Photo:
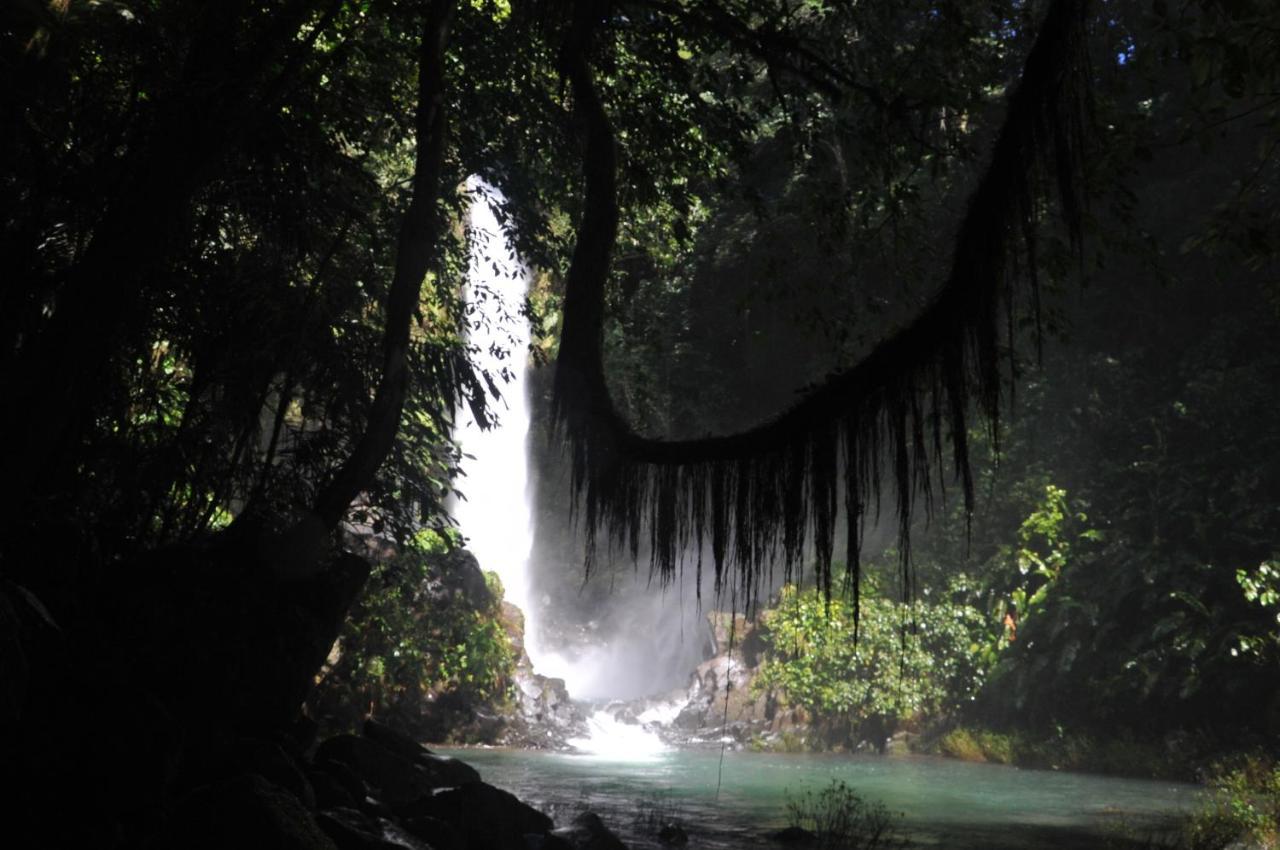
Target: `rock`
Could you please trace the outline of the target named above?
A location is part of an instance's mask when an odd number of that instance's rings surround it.
[[[456,759],[427,753],[412,761],[368,739],[351,735],[340,735],[322,742],[316,753],[316,762],[336,762],[347,765],[358,776],[379,792],[381,798],[390,804],[414,800],[438,788],[480,782],[479,774],[474,768]]]
[[[301,759],[316,746],[318,735],[318,723],[306,714],[298,712],[294,719],[286,727],[281,730],[280,744],[294,759]]]
[[[330,838],[339,850],[383,850],[381,838],[374,821],[355,809],[342,807],[319,813],[316,818],[319,825]]]
[[[314,792],[317,808],[324,810],[343,808],[357,808],[359,803],[363,798],[363,793],[359,800],[350,793],[344,783],[327,770],[314,767],[307,770],[307,775]]]
[[[450,824],[437,818],[421,815],[422,816],[401,818],[401,822],[409,832],[428,842],[434,850],[467,850],[466,842],[462,834]]]
[[[419,764],[432,778],[437,787],[446,787],[482,782],[480,775],[474,767],[458,759],[448,756],[432,754],[427,756]]]
[[[525,850],[574,850],[573,845],[566,839],[553,833],[543,835],[529,834],[525,835]]]
[[[344,762],[318,758],[314,762],[314,769],[327,775],[341,790],[346,795],[347,805],[354,808],[362,808],[369,794],[369,789],[366,783],[357,775],[353,769]],[[329,808],[333,807],[317,799],[318,807],[323,808]],[[313,788],[318,790],[318,786],[313,781]],[[343,804],[339,797],[339,805]]]
[[[770,833],[768,837],[777,842],[792,846],[806,846],[814,843],[818,837],[813,833],[801,827],[795,826],[790,826],[780,830]]]
[[[379,818],[378,824],[380,828],[383,843],[386,848],[400,848],[400,850],[441,850],[441,848],[421,840],[412,833],[393,821]]]
[[[471,765],[452,757],[436,754],[403,733],[370,719],[365,722],[363,729],[365,737],[395,754],[408,759],[426,772],[435,787],[447,787],[482,781],[480,775]]]
[[[363,724],[363,736],[386,749],[411,760],[416,760],[423,756],[432,754],[430,750],[407,735],[387,725],[369,718]]]
[[[279,744],[256,738],[242,738],[236,744],[232,760],[241,773],[253,773],[261,776],[273,784],[290,792],[308,809],[314,811],[317,805],[315,793],[308,777]]]
[[[662,826],[658,833],[658,840],[664,844],[674,846],[683,846],[688,843],[688,836],[686,832],[679,824],[673,823],[669,823]]]
[[[904,730],[900,730],[891,736],[886,743],[885,749],[885,753],[889,755],[904,755],[912,752],[913,745],[918,735]]]
[[[413,799],[431,791],[433,787],[428,778],[410,761],[367,739],[352,735],[339,735],[322,742],[316,751],[315,762],[320,763],[332,761],[344,764],[372,788],[377,790],[388,803]]]
[[[369,817],[358,811],[347,809],[336,809],[329,812],[321,813],[317,818],[320,825],[340,850],[441,850],[419,839],[393,822],[385,819]]]
[[[487,610],[496,603],[488,587],[485,576],[473,554],[465,549],[461,548],[433,555],[433,573],[439,577],[429,582],[428,589],[432,596],[449,595],[463,597],[469,606],[476,610]]]
[[[552,678],[533,673],[528,669],[518,668],[515,679],[524,737],[508,742],[526,746],[561,748],[566,747],[568,738],[586,735],[586,719],[571,699],[563,679]]]
[[[575,817],[569,826],[554,830],[552,835],[566,840],[574,850],[628,850],[617,836],[605,826],[599,816],[591,812],[583,812]]]
[[[673,721],[673,725],[678,728],[691,731],[699,729],[706,725],[706,714],[710,706],[702,701],[692,701],[682,709]]]
[[[416,823],[420,817],[433,818],[447,823],[461,834],[468,850],[524,850],[526,834],[546,834],[554,825],[549,817],[524,803],[508,792],[482,782],[476,782],[454,788],[440,789],[427,796],[396,806],[396,814],[409,823]]]
[[[293,795],[255,774],[246,774],[235,778],[196,788],[181,799],[171,812],[157,847],[181,847],[185,850],[230,850],[234,848],[261,848],[265,850],[338,850],[312,816]]]

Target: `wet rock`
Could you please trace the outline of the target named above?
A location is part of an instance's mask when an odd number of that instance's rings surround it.
[[[316,818],[320,827],[340,850],[382,850],[381,838],[374,821],[358,810],[342,807],[319,813]]]
[[[441,789],[411,802],[404,803],[396,807],[396,813],[407,823],[416,823],[422,818],[432,818],[447,823],[463,836],[467,850],[523,850],[525,834],[546,834],[554,825],[548,816],[521,801],[508,792],[482,782],[451,788]]]
[[[421,840],[412,833],[393,821],[380,819],[378,823],[381,830],[381,834],[384,845],[387,849],[396,848],[400,850],[443,850],[435,845]]]
[[[314,760],[313,770],[324,774],[345,794],[345,799],[338,797],[338,805],[348,805],[353,808],[362,807],[369,794],[369,789],[366,783],[344,762],[319,757]],[[319,799],[319,794],[316,802],[320,808],[334,807]],[[325,781],[312,778],[313,788],[318,791],[320,782]]]
[[[419,762],[419,767],[425,770],[437,787],[444,787],[462,785],[481,782],[481,777],[477,770],[465,762],[449,756],[430,754]]]
[[[569,826],[554,830],[552,835],[566,840],[574,850],[627,850],[625,844],[611,831],[606,827],[597,814],[590,812],[583,812],[575,817]]]
[[[428,842],[434,850],[467,850],[466,841],[462,834],[450,824],[437,818],[421,815],[422,816],[401,818],[401,822],[409,832]]]
[[[442,850],[418,838],[402,827],[387,819],[370,817],[352,809],[337,809],[319,814],[317,819],[321,827],[340,850]]]
[[[273,784],[290,792],[308,809],[314,811],[317,806],[314,790],[307,776],[292,757],[278,743],[256,738],[242,738],[236,743],[233,758],[234,763],[239,769],[239,773],[253,773],[261,776]]]
[[[336,846],[296,797],[254,773],[194,789],[177,803],[168,819],[158,846],[185,848],[189,850],[226,850],[230,848],[261,848],[273,850],[337,850]]]
[[[351,735],[341,735],[325,740],[316,751],[316,762],[338,762],[346,765],[361,779],[378,792],[389,803],[416,798],[430,792],[435,786],[424,772],[419,770],[413,762],[394,753],[367,739]]]
[[[349,735],[339,735],[321,744],[316,753],[316,762],[337,762],[347,765],[358,776],[379,792],[382,799],[391,804],[416,799],[438,788],[467,784],[481,781],[478,772],[469,765],[456,759],[432,754],[419,747],[421,751],[415,759],[407,758],[366,738]]]
[[[538,748],[564,749],[568,739],[586,734],[586,719],[572,700],[562,679],[547,677],[533,673],[529,667],[521,666],[515,674],[516,694],[521,716],[519,732],[509,737],[508,743]]]
[[[692,700],[679,712],[672,724],[679,729],[691,731],[703,728],[706,724],[706,716],[710,706],[709,701]]]
[[[362,729],[364,737],[392,752],[410,760],[416,760],[424,756],[432,755],[430,750],[407,735],[387,725],[368,718],[364,723]]]
[[[307,772],[307,777],[313,789],[317,808],[326,810],[342,808],[357,808],[359,800],[363,800],[363,792],[359,798],[352,795],[343,782],[328,771],[320,768],[312,767]]]

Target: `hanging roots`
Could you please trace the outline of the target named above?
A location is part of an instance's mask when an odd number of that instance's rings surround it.
[[[882,488],[890,489],[897,518],[904,592],[910,594],[909,531],[914,508],[922,498],[928,510],[949,479],[958,481],[969,514],[974,500],[967,433],[974,405],[993,436],[998,432],[1002,394],[1002,327],[1012,327],[1015,285],[1026,285],[1038,306],[1036,235],[1038,207],[1054,187],[1073,249],[1079,254],[1084,206],[1083,151],[1089,94],[1084,0],[1054,0],[1028,57],[984,174],[973,193],[957,234],[950,274],[928,306],[905,328],[884,340],[856,365],[833,376],[776,417],[741,433],[695,440],[665,441],[640,437],[620,418],[609,397],[601,364],[604,289],[617,228],[616,157],[612,126],[595,90],[586,56],[594,21],[590,3],[580,3],[562,52],[562,64],[585,128],[586,203],[566,286],[563,332],[555,380],[555,415],[571,453],[573,489],[588,538],[589,572],[599,529],[637,558],[642,546],[650,550],[651,568],[663,581],[675,576],[684,553],[694,546],[699,580],[705,543],[709,545],[718,593],[731,566],[749,605],[776,564],[791,578],[812,546],[819,584],[830,594],[837,509],[844,509],[849,531],[845,579],[858,599],[860,534],[868,508],[879,515]]]

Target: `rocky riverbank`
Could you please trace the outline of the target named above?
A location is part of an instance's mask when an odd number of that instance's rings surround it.
[[[558,829],[551,818],[503,790],[484,782],[474,768],[462,761],[435,753],[390,728],[369,720],[360,735],[338,735],[309,748],[296,736],[273,740],[243,739],[203,783],[176,799],[157,829],[154,846],[213,850],[232,847],[287,848],[291,850],[620,850],[624,846],[598,817],[581,815]]]

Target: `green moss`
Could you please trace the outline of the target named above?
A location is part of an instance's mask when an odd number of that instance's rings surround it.
[[[1186,779],[1192,774],[1192,755],[1176,759],[1163,744],[1120,736],[1105,739],[1061,730],[1050,736],[1035,736],[1024,731],[1002,731],[970,726],[957,726],[940,735],[926,736],[912,748],[917,751],[975,762],[984,762],[1034,768],[1174,779]]]
[[[937,740],[935,753],[949,757],[972,762],[983,762],[987,760],[981,744],[970,729],[963,727],[958,727],[946,733]]]

